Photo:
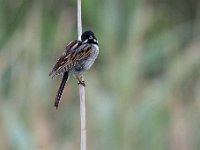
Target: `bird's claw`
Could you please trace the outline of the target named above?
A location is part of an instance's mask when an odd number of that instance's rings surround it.
[[[85,87],[86,86],[85,81],[80,81],[78,82],[79,86],[80,84]]]

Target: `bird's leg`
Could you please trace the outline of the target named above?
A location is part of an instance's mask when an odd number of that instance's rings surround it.
[[[85,82],[82,75],[80,76],[76,76],[77,81],[78,79],[78,84],[80,84],[84,86],[86,86]]]

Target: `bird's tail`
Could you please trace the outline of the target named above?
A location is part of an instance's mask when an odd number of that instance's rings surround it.
[[[54,105],[56,108],[57,109],[62,95],[64,87],[68,78],[68,72],[65,72],[62,79],[61,83],[56,96]]]

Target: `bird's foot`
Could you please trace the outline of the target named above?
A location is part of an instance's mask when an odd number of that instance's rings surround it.
[[[85,87],[86,86],[85,81],[80,81],[78,82],[79,86],[80,84]]]

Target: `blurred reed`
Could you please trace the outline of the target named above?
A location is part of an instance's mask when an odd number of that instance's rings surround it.
[[[92,28],[96,33],[101,47],[100,55],[94,66],[85,76],[87,84],[87,125],[89,129],[88,134],[88,149],[121,150],[162,150],[166,149],[196,150],[200,148],[199,142],[200,138],[200,105],[199,101],[200,77],[200,24],[199,1],[176,0],[172,1],[160,0],[143,1],[129,0],[112,0],[108,1],[84,0],[83,5],[84,30]],[[14,1],[0,0],[0,101],[1,107],[0,112],[0,133],[0,149],[26,150],[45,149],[43,150],[66,149],[74,150],[79,148],[79,102],[78,87],[75,80],[71,78],[65,89],[62,102],[58,111],[54,110],[53,104],[54,98],[60,79],[51,80],[48,75],[53,63],[62,52],[66,44],[76,37],[76,1],[59,1],[20,0]]]

